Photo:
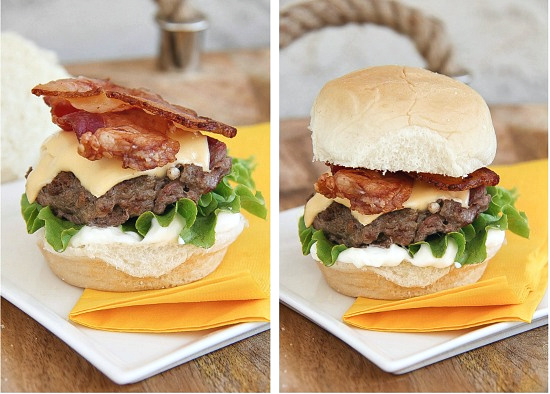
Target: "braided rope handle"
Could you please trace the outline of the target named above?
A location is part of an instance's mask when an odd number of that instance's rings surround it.
[[[453,48],[446,34],[442,23],[438,18],[425,16],[418,10],[404,5],[392,0],[312,0],[291,5],[280,12],[280,49],[284,48],[307,33],[329,26],[340,26],[352,23],[362,24],[367,23],[390,27],[395,31],[410,37],[419,52],[426,61],[428,69],[443,74],[468,81],[470,76],[467,71],[455,63],[453,57]]]

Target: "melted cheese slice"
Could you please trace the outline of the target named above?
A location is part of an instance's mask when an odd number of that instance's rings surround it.
[[[306,204],[304,212],[304,222],[307,227],[311,226],[316,216],[330,206],[333,201],[350,208],[351,206],[349,199],[341,198],[330,199],[319,193],[316,193]],[[365,225],[369,224],[382,214],[365,215],[351,209],[352,214],[361,224]]]
[[[177,164],[193,164],[202,167],[204,171],[209,171],[210,156],[208,147],[207,136],[178,129],[174,132],[168,132],[169,137],[179,142],[180,149],[176,156],[176,161],[160,167],[145,171],[140,171],[128,168],[123,169],[121,160],[114,158],[104,158],[94,161],[88,160],[77,153],[78,142],[76,134],[72,132],[60,131],[50,137],[43,143],[38,164],[33,169],[28,176],[26,186],[26,194],[31,203],[35,200],[40,190],[52,180],[60,171],[70,171],[79,179],[82,185],[96,197],[100,197],[115,185],[123,181],[142,175],[148,175],[158,177],[165,177],[167,169]]]
[[[403,204],[403,208],[410,208],[418,210],[426,210],[429,204],[440,199],[448,199],[460,202],[463,207],[468,207],[469,195],[469,190],[461,191],[450,191],[440,190],[426,183],[415,181],[410,198]],[[330,199],[317,192],[306,204],[304,212],[304,222],[307,227],[311,226],[316,216],[330,206],[333,201],[350,208],[351,206],[349,199],[340,198]],[[365,215],[351,209],[352,216],[363,225],[368,225],[382,214]]]
[[[429,204],[438,200],[439,199],[444,199],[453,200],[461,203],[462,207],[468,207],[469,197],[469,190],[459,191],[447,191],[438,189],[427,183],[415,181],[411,195],[408,200],[403,203],[403,208],[410,208],[418,210],[426,210]]]

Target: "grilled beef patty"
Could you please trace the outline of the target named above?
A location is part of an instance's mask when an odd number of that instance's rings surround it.
[[[157,214],[163,213],[168,205],[175,202],[181,198],[188,198],[197,202],[201,195],[207,193],[215,188],[222,178],[230,172],[232,163],[231,158],[227,156],[227,149],[224,143],[215,139],[208,137],[208,142],[210,154],[210,172],[204,172],[201,167],[192,164],[180,165],[175,166],[180,170],[180,176],[172,180],[167,177],[161,178],[145,175],[124,181],[114,186],[102,196],[96,197],[84,188],[72,172],[61,172],[47,185],[42,188],[37,197],[36,201],[43,206],[49,206],[56,215],[77,224],[84,224],[102,227],[117,226],[125,222],[131,217],[135,217],[146,211],[151,211]]]
[[[327,239],[337,244],[343,244],[349,247],[364,247],[368,245],[375,245],[387,248],[392,244],[404,246],[424,240],[430,235],[438,233],[447,233],[458,230],[474,221],[477,216],[488,208],[491,198],[483,186],[470,190],[469,207],[465,208],[458,202],[451,200],[437,200],[440,210],[435,213],[407,208],[394,211],[381,215],[371,223],[365,226],[354,218],[349,208],[337,203],[333,203],[325,210],[317,215],[313,223],[314,228],[323,231]]]

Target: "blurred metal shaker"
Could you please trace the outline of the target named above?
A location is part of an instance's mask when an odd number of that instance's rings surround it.
[[[156,20],[161,30],[159,52],[157,62],[158,67],[163,70],[193,71],[199,69],[201,54],[203,47],[205,31],[209,26],[207,19],[204,15],[192,7],[189,0],[157,0],[159,7],[156,17]]]

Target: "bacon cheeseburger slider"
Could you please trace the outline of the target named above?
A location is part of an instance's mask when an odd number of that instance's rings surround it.
[[[41,230],[39,245],[52,271],[65,281],[75,286],[114,291],[128,291],[171,287],[198,280],[215,270],[223,258],[229,246],[243,230],[247,220],[239,213],[242,208],[265,219],[267,212],[261,193],[254,191],[251,161],[228,157],[225,143],[209,136],[217,134],[232,138],[237,134],[235,128],[197,114],[193,111],[164,101],[160,96],[141,89],[127,89],[107,81],[81,78],[63,79],[36,86],[31,92],[42,97],[51,108],[52,119],[62,130],[47,139],[42,145],[40,159],[27,175],[26,192],[20,201],[29,234]],[[210,132],[208,137],[200,132]]]
[[[487,263],[504,243],[506,228],[526,238],[529,234],[526,216],[514,208],[515,192],[496,187],[500,177],[487,167],[495,157],[496,138],[488,107],[480,95],[467,86],[448,77],[422,69],[397,66],[380,66],[357,71],[329,82],[323,87],[312,108],[310,128],[312,133],[314,159],[324,162],[331,168],[315,183],[315,193],[306,204],[304,215],[300,220],[299,229],[304,254],[312,254],[329,285],[342,294],[381,299],[401,299],[422,295],[476,282],[486,269]]]

